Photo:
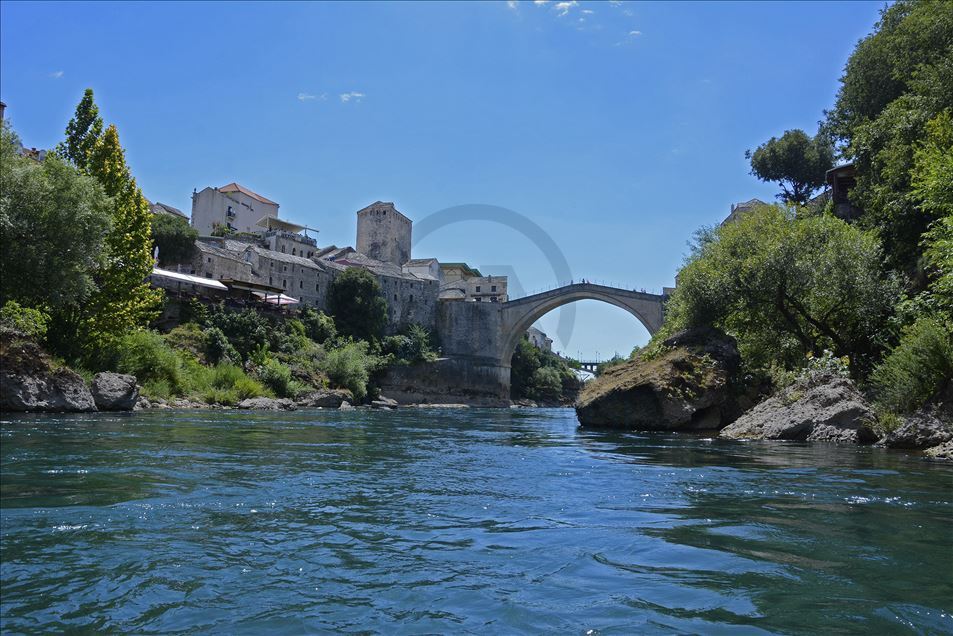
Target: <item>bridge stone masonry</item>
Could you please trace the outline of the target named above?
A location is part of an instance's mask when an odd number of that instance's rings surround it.
[[[445,357],[421,372],[428,376],[424,378],[411,369],[400,370],[390,377],[383,388],[388,392],[401,394],[408,401],[437,401],[442,397],[459,397],[472,403],[501,404],[509,400],[511,359],[519,341],[530,326],[547,313],[561,306],[581,300],[595,300],[608,303],[628,311],[653,334],[662,326],[666,296],[590,283],[575,283],[503,303],[489,303],[446,301],[439,303],[436,330]]]

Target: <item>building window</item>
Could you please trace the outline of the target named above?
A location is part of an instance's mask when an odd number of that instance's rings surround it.
[[[409,302],[413,302],[414,299],[413,294],[410,294],[409,297]]]
[[[496,285],[492,285],[491,288],[491,292],[495,292],[497,291],[497,287]]]
[[[212,261],[212,260],[209,256],[207,259],[207,263],[211,263]]]
[[[479,297],[475,299],[477,303],[478,302],[481,302],[482,300],[483,299],[479,298]]]
[[[477,285],[479,286],[476,286],[475,291],[476,293],[480,293],[481,291],[481,286]]]
[[[284,245],[282,245],[281,248],[281,252],[283,252],[283,254],[286,250]]]
[[[287,284],[286,279],[283,279],[282,284],[282,288],[287,289]]]
[[[292,251],[292,255],[296,255],[296,248],[293,248]]]
[[[285,272],[287,271],[287,267],[288,266],[284,265],[282,271]]]
[[[205,277],[207,278],[211,278],[212,276],[210,272],[205,272]]]
[[[271,276],[269,276],[269,285],[272,285],[273,284],[273,280]]]
[[[319,284],[316,284],[315,287],[315,291],[318,292],[319,290]]]
[[[299,281],[299,289],[303,289],[303,281]]]
[[[395,302],[398,298],[398,296],[395,292],[394,297]]]
[[[273,268],[274,266],[274,261],[270,261],[270,268]]]

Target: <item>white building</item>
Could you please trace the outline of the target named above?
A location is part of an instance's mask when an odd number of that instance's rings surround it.
[[[266,228],[268,216],[277,220],[279,204],[264,197],[241,185],[234,182],[218,188],[207,187],[201,191],[192,193],[192,226],[203,236],[209,236],[218,227],[240,232],[261,232]]]

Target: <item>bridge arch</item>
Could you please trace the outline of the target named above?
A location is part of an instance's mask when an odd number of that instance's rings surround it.
[[[576,283],[504,303],[502,309],[502,336],[500,354],[500,365],[506,367],[510,366],[512,356],[521,337],[538,319],[553,310],[567,304],[582,300],[597,300],[620,308],[633,315],[652,335],[661,327],[663,319],[664,297],[660,295],[627,290],[589,283]]]

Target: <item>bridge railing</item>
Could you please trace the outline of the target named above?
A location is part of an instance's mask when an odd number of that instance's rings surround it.
[[[552,284],[548,286],[536,288],[524,292],[518,296],[508,295],[508,300],[513,301],[571,285],[583,283],[598,285],[636,292],[659,295],[663,294],[663,288],[654,288],[636,287],[628,284],[602,279],[580,278],[568,281],[558,282]]]

